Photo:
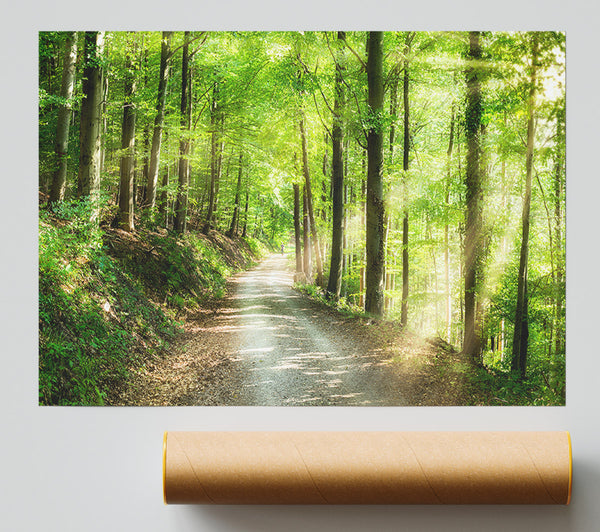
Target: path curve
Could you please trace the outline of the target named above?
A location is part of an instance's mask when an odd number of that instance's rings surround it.
[[[395,377],[390,370],[380,350],[368,345],[352,331],[351,321],[307,298],[292,288],[292,274],[287,268],[288,257],[284,255],[272,255],[255,268],[237,275],[232,281],[233,288],[230,297],[230,307],[222,315],[223,325],[236,339],[236,348],[230,353],[238,378],[238,391],[228,404],[249,405],[406,405]]]

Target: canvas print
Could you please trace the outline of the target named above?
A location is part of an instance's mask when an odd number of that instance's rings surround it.
[[[565,34],[560,32],[416,31],[226,31],[48,31],[39,33],[39,405],[207,405],[334,406],[565,405]]]

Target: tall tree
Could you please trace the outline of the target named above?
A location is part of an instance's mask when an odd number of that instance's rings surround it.
[[[155,205],[156,197],[156,191],[159,173],[162,136],[164,122],[167,91],[167,87],[169,76],[171,53],[170,49],[173,32],[163,31],[161,42],[161,52],[159,80],[156,108],[156,116],[154,122],[150,160],[146,190],[146,205],[152,209]]]
[[[481,151],[480,140],[482,109],[481,80],[481,70],[482,50],[480,40],[480,32],[474,31],[469,33],[468,65],[466,71],[467,98],[465,131],[467,143],[466,187],[466,197],[465,258],[465,303],[463,352],[471,358],[474,362],[479,363],[480,359],[481,345],[476,316],[476,298],[480,273],[482,210],[482,190],[480,160]]]
[[[332,188],[332,244],[330,270],[327,288],[328,295],[337,300],[340,295],[342,272],[343,246],[344,193],[343,129],[342,123],[345,103],[344,82],[344,51],[343,44],[346,38],[345,32],[341,31],[337,34],[338,52],[335,62],[335,93],[333,115],[332,138],[332,176],[331,180]]]
[[[102,63],[102,57],[104,46],[104,32],[86,32],[84,52],[85,56],[85,64],[82,83],[83,99],[81,106],[80,123],[80,149],[78,179],[78,196],[83,197],[89,197],[92,203],[91,220],[98,220],[99,210],[97,194],[99,189],[102,141],[102,111],[104,84],[104,71]]]
[[[383,32],[369,32],[367,43],[367,65],[369,126],[367,142],[368,167],[367,172],[366,215],[366,282],[365,311],[378,316],[383,315],[384,307],[383,291],[385,252],[385,211],[384,207],[382,165],[383,161],[383,103],[384,97],[383,74]]]
[[[223,150],[222,129],[223,124],[222,111],[220,103],[220,82],[217,78],[213,85],[212,97],[210,113],[211,125],[211,149],[210,170],[209,195],[209,205],[203,232],[207,234],[212,227],[217,204],[219,183],[222,165]]]
[[[67,177],[68,146],[69,128],[72,110],[72,99],[75,76],[77,53],[77,32],[68,32],[66,35],[64,53],[63,66],[60,95],[63,100],[58,115],[55,147],[55,151],[57,160],[57,167],[53,177],[50,197],[50,204],[52,205],[64,199]]]
[[[410,61],[411,45],[415,35],[415,32],[408,32],[406,36],[404,52],[403,93],[403,105],[404,109],[403,118],[403,193],[404,199],[403,203],[402,242],[402,288],[401,311],[401,326],[406,327],[408,319],[409,270],[409,216],[407,203],[408,199],[407,188],[408,190],[408,178],[407,173],[409,169],[410,141],[410,114],[409,99]]]
[[[134,231],[134,194],[135,142],[136,106],[133,100],[136,88],[135,67],[134,57],[135,51],[135,46],[128,53],[125,80],[125,99],[123,108],[121,150],[119,203],[119,226],[127,231]]]
[[[175,210],[174,227],[175,231],[182,233],[186,232],[187,220],[188,188],[189,184],[189,163],[190,141],[189,133],[191,126],[191,115],[188,100],[190,93],[191,84],[189,78],[189,48],[190,32],[185,32],[184,39],[182,59],[181,92],[181,103],[180,107],[181,117],[181,133],[179,153],[180,153],[179,164],[179,174],[178,189]]]
[[[306,133],[304,123],[304,117],[299,122],[300,127],[302,150],[303,168],[303,172],[305,180],[305,195],[312,241],[317,273],[315,281],[318,286],[323,286],[323,272],[321,252],[317,227],[315,221],[312,190],[309,165],[308,160],[308,153]]]
[[[565,294],[564,287],[565,277],[563,227],[564,220],[563,215],[565,164],[564,158],[565,140],[565,109],[563,100],[557,111],[556,124],[556,147],[554,179],[554,238],[556,266],[555,285],[555,354],[557,355],[564,350],[564,334],[563,305]]]
[[[522,215],[522,234],[519,265],[517,293],[517,299],[512,347],[512,371],[521,377],[525,376],[527,364],[529,330],[528,307],[528,265],[531,195],[532,189],[532,177],[534,150],[536,90],[539,47],[539,36],[537,32],[533,32],[531,47],[531,56],[530,79],[527,104],[527,137],[526,160],[526,179]]]
[[[449,140],[447,152],[447,170],[445,188],[445,197],[446,217],[444,225],[444,268],[445,296],[446,302],[445,306],[446,326],[446,341],[451,343],[452,307],[452,303],[450,281],[450,248],[449,227],[450,187],[452,175],[452,156],[454,141],[455,119],[455,104],[453,101],[450,122]]]

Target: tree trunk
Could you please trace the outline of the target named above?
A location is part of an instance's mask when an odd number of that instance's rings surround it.
[[[104,87],[104,75],[101,60],[104,44],[104,32],[85,32],[85,55],[87,59],[84,69],[82,88],[84,98],[81,107],[80,130],[80,150],[78,180],[78,197],[88,197],[92,203],[91,220],[96,221],[99,215],[98,194],[100,183],[100,173],[102,138],[101,134],[102,118],[102,98]]]
[[[464,316],[465,322],[463,352],[470,357],[473,362],[479,363],[481,350],[480,339],[476,321],[476,298],[479,276],[481,248],[482,202],[482,191],[480,161],[480,130],[482,111],[481,84],[479,71],[482,54],[480,42],[480,32],[469,32],[470,43],[468,56],[470,63],[466,72],[467,94],[466,123],[467,155],[466,180],[466,199],[465,258],[465,275]]]
[[[342,258],[342,283],[341,294],[344,298],[347,297],[348,288],[347,283],[349,267],[348,234],[348,217],[344,215],[343,222],[343,238],[342,247],[343,251]],[[344,183],[344,205],[348,204],[348,184]],[[347,175],[347,155],[348,145],[347,142],[345,147],[346,159],[346,163],[344,171],[344,174]]]
[[[294,196],[294,225],[295,247],[296,269],[296,276],[300,278],[303,273],[302,248],[301,226],[300,215],[300,188],[299,184],[293,184]]]
[[[219,194],[221,181],[223,173],[222,171],[223,167],[223,162],[225,150],[224,145],[224,136],[223,115],[221,115],[220,120],[219,132],[220,140],[217,151],[216,172],[216,176],[214,190],[214,206],[211,226],[218,230],[219,218]],[[228,176],[229,164],[231,157],[229,157],[227,168],[225,175],[226,180]]]
[[[247,234],[248,211],[249,205],[249,193],[248,186],[246,186],[245,206],[244,211],[244,224],[242,234],[242,238],[246,238]]]
[[[136,108],[133,102],[133,96],[136,89],[133,59],[130,52],[127,69],[128,73],[125,82],[125,100],[123,108],[121,149],[122,153],[120,165],[119,217],[119,226],[123,229],[130,232],[134,230],[134,221],[133,217],[134,207],[134,194],[135,146],[135,134]]]
[[[368,164],[367,177],[366,222],[366,283],[365,312],[379,316],[383,315],[384,307],[383,302],[383,284],[385,241],[384,243],[385,219],[382,167],[383,157],[383,127],[380,119],[383,109],[384,90],[383,83],[383,32],[369,32],[367,44],[368,51],[367,64],[368,90],[368,104],[370,112],[374,119],[368,132],[367,143]]]
[[[143,129],[143,163],[141,169],[141,180],[139,176],[139,170],[136,170],[136,177],[134,183],[134,209],[145,205],[147,193],[147,185],[149,172],[150,152],[149,146],[150,140],[150,131],[151,127],[150,122],[146,122]],[[141,40],[143,49],[143,68],[144,72],[143,81],[143,89],[144,93],[148,89],[149,83],[148,71],[149,69],[149,53],[148,49],[144,44],[143,36]],[[135,160],[135,168],[139,166]],[[140,68],[142,68],[142,61],[140,61]]]
[[[151,209],[155,208],[156,194],[156,190],[159,172],[162,136],[165,113],[165,109],[167,90],[167,86],[169,77],[170,55],[171,54],[170,47],[173,32],[163,31],[162,36],[160,68],[157,100],[152,142],[146,192],[146,205]]]
[[[323,272],[320,246],[314,214],[312,193],[309,167],[308,162],[307,144],[306,135],[304,127],[304,120],[300,119],[300,129],[302,146],[303,162],[303,172],[305,180],[305,188],[306,202],[310,225],[314,255],[317,269],[316,284],[323,287]]]
[[[449,229],[449,224],[448,220],[450,204],[450,188],[452,173],[452,155],[454,139],[455,115],[455,106],[453,102],[450,124],[449,142],[447,153],[447,173],[445,187],[446,187],[445,194],[446,220],[444,226],[444,270],[445,292],[446,306],[445,304],[446,338],[447,343],[451,343],[451,329],[452,303],[450,285],[450,252]]]
[[[333,189],[330,187],[328,191],[327,184],[327,178],[329,174],[328,153],[327,147],[325,148],[323,158],[322,170],[323,178],[321,183],[322,187],[321,200],[322,207],[320,211],[321,218],[323,222],[327,222],[328,214],[327,202],[332,196]],[[326,256],[327,252],[326,252],[326,243],[322,241],[322,246],[325,246],[325,251],[322,250],[322,257]],[[324,136],[324,145],[326,145],[329,137],[327,133]]]
[[[360,226],[366,228],[367,196],[367,180],[368,168],[367,161],[368,155],[367,150],[364,150],[362,155],[361,164],[361,190],[360,195],[361,199],[360,206],[361,207],[360,214]],[[360,270],[359,307],[364,309],[365,303],[365,269],[364,264],[366,264],[366,246],[360,258],[361,267]]]
[[[339,53],[336,60],[334,113],[332,131],[332,177],[331,181],[332,187],[332,242],[330,271],[327,288],[327,294],[335,300],[339,299],[341,286],[343,254],[344,189],[343,127],[342,119],[345,105],[344,82],[344,60],[343,43],[345,39],[345,32],[338,32]]]
[[[556,134],[556,143],[557,147],[556,152],[554,194],[554,232],[555,236],[554,240],[556,261],[555,290],[555,310],[554,315],[555,327],[554,352],[556,356],[564,351],[563,306],[565,274],[564,269],[563,223],[562,200],[564,192],[564,157],[563,152],[565,145],[565,111],[563,106],[557,113]]]
[[[164,172],[161,184],[163,189],[160,195],[159,202],[159,212],[164,215],[165,221],[165,226],[169,225],[168,224],[169,210],[168,202],[169,204],[169,194],[167,188],[168,188],[170,175],[169,172],[169,164],[167,163],[164,168]]]
[[[144,155],[143,159],[144,161],[142,169],[142,174],[140,182],[137,186],[138,192],[136,195],[136,206],[144,206],[146,201],[147,193],[147,185],[149,172],[150,152],[150,124],[148,123],[144,126],[143,139],[144,137],[143,149]]]
[[[239,214],[239,205],[243,168],[243,155],[244,154],[240,153],[239,158],[239,164],[238,173],[235,196],[234,201],[234,207],[231,224],[227,234],[230,238],[237,234],[237,229]]]
[[[409,61],[411,33],[409,32],[406,37],[403,83],[403,104],[404,108],[403,131],[403,216],[402,226],[403,228],[402,237],[402,287],[401,310],[401,326],[406,327],[408,320],[409,271],[409,253],[408,249],[409,241],[409,233],[408,194],[408,178],[407,174],[409,167],[410,143],[410,132],[409,81]]]
[[[68,147],[69,127],[72,110],[72,104],[71,100],[73,93],[76,66],[77,52],[77,32],[69,32],[66,37],[64,55],[60,97],[65,100],[64,104],[60,107],[58,114],[55,150],[57,162],[57,168],[54,174],[50,195],[50,205],[63,201],[64,199],[67,177]]]
[[[531,190],[534,149],[535,125],[535,119],[534,115],[536,92],[538,53],[538,34],[534,31],[532,46],[532,58],[527,110],[528,117],[527,128],[526,173],[526,181],[522,215],[522,239],[521,243],[515,316],[512,350],[512,371],[522,378],[526,375],[528,347],[529,326],[528,321],[528,263]]]
[[[184,39],[182,62],[181,105],[181,135],[180,144],[179,177],[178,190],[175,210],[174,229],[176,232],[185,233],[186,229],[189,178],[189,155],[190,143],[189,134],[191,123],[188,103],[189,93],[189,44],[190,32],[185,32]]]
[[[303,268],[307,283],[311,281],[312,273],[312,266],[310,240],[310,221],[308,211],[308,206],[306,190],[306,186],[304,186],[303,193],[303,246],[304,250],[303,263]]]
[[[393,161],[395,139],[397,114],[398,110],[398,95],[399,75],[397,69],[394,69],[392,73],[390,96],[390,111],[391,121],[389,135],[389,164],[392,168],[394,160]]]
[[[508,194],[506,176],[506,162],[507,156],[505,152],[501,152],[501,163],[500,172],[502,187],[502,192],[501,207],[503,212],[505,212],[509,209]],[[501,361],[505,362],[505,348],[506,344],[505,337],[506,327],[505,320],[503,317],[500,322],[500,328],[498,344],[498,349],[501,354]],[[508,239],[506,234],[503,234],[500,241],[501,256],[504,257],[504,262],[507,252],[507,243]],[[504,125],[506,128],[507,122],[507,117],[505,112],[504,114]]]
[[[219,83],[217,80],[213,87],[213,95],[211,105],[211,111],[210,115],[211,123],[211,170],[209,188],[209,201],[207,215],[203,231],[206,235],[212,227],[214,214],[216,205],[216,191],[219,178],[220,168],[221,164],[220,159],[222,151],[222,147],[220,138],[219,123]]]

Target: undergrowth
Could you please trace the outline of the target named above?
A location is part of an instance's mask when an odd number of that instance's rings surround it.
[[[547,364],[537,359],[533,352],[529,357],[527,370],[525,378],[521,378],[510,371],[510,360],[490,362],[482,367],[476,368],[469,376],[468,384],[471,392],[478,399],[476,404],[483,404],[495,406],[504,406],[508,405],[521,406],[558,406],[565,405],[565,375],[564,359],[555,361],[549,373]]]
[[[132,368],[140,368],[153,354],[163,354],[181,330],[180,314],[223,294],[226,278],[235,271],[250,266],[260,245],[255,242],[233,242],[217,233],[210,238],[201,235],[188,235],[178,238],[172,234],[141,229],[132,234],[117,230],[100,230],[96,223],[89,222],[91,211],[89,203],[79,201],[60,204],[53,214],[41,210],[39,224],[39,403],[45,405],[98,405],[109,404],[116,399]]]
[[[328,297],[325,290],[313,284],[308,284],[298,282],[294,284],[294,288],[300,292],[306,295],[311,299],[329,307],[347,316],[356,317],[365,317],[368,315],[359,307],[352,304],[345,298],[341,297],[337,300],[331,297]]]
[[[503,362],[496,354],[487,353],[483,358],[483,363],[480,367],[466,362],[457,355],[459,351],[439,338],[432,339],[434,346],[437,350],[433,360],[438,377],[444,379],[460,379],[461,392],[465,405],[514,406],[565,405],[565,362],[564,357],[554,361],[549,371],[546,359],[538,357],[534,351],[529,353],[527,372],[525,378],[521,378],[511,372],[509,355]],[[327,297],[323,289],[311,284],[296,283],[293,287],[313,300],[334,309],[344,315],[354,317],[368,317],[362,309],[341,298],[337,301]]]

